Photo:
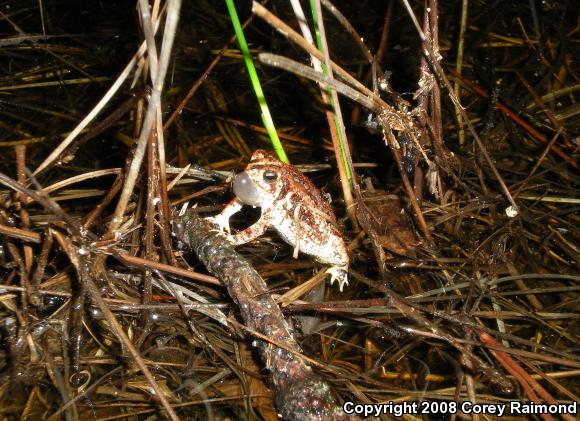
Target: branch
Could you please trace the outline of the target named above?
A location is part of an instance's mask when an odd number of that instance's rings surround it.
[[[335,399],[329,384],[313,371],[301,354],[301,350],[294,338],[292,329],[285,319],[280,309],[271,296],[265,282],[245,258],[235,252],[234,246],[227,241],[222,233],[216,230],[212,223],[197,216],[193,210],[174,220],[174,233],[178,239],[194,251],[207,268],[209,272],[220,279],[237,305],[246,328],[257,333],[252,345],[256,347],[271,375],[271,382],[275,390],[276,403],[282,419],[302,420],[319,419],[354,420],[359,418],[346,415]]]

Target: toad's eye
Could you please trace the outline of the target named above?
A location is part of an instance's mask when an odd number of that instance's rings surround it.
[[[278,178],[278,174],[275,171],[271,170],[266,170],[265,172],[264,170],[263,177],[264,181],[270,183],[274,181]]]

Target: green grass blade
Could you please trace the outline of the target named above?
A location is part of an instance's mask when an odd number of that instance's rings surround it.
[[[230,16],[238,41],[250,79],[260,107],[262,120],[265,127],[268,133],[274,149],[281,162],[290,163],[279,138],[262,89],[245,37],[243,31],[233,0],[226,0],[227,6]]]

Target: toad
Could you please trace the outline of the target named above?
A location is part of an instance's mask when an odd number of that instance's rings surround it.
[[[309,179],[293,166],[283,163],[264,150],[256,150],[245,170],[234,177],[233,190],[235,197],[213,221],[228,233],[228,239],[237,245],[249,242],[262,235],[270,227],[274,228],[285,242],[294,247],[294,257],[297,258],[299,251],[312,256],[321,263],[331,265],[327,271],[331,276],[331,285],[336,280],[341,291],[348,282],[347,277],[349,258],[342,235],[336,225],[336,217],[329,203]],[[230,235],[229,222],[230,217],[241,209],[244,204],[261,208],[261,215],[258,221],[249,227],[234,235]]]

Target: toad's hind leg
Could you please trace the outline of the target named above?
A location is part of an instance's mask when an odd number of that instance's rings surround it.
[[[331,275],[330,284],[332,285],[336,279],[338,282],[339,289],[341,293],[345,285],[348,285],[348,266],[332,266],[325,272]]]

